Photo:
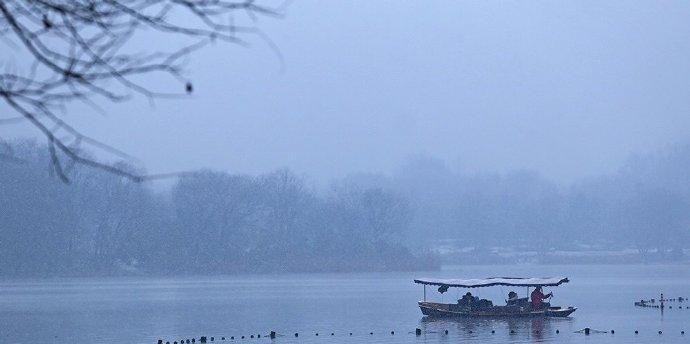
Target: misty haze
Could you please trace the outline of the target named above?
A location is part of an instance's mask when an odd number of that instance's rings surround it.
[[[690,2],[537,1],[531,2],[467,1],[396,2],[388,1],[182,1],[130,0],[118,1],[0,0],[0,338],[10,343],[145,343],[174,344],[207,342],[340,343],[543,342],[684,343],[690,309],[690,169]]]

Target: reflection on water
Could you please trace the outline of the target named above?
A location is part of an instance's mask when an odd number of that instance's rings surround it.
[[[573,318],[511,318],[507,317],[485,318],[463,318],[459,317],[451,318],[443,318],[423,317],[420,321],[422,331],[426,334],[445,334],[445,330],[453,331],[454,334],[458,334],[466,339],[478,338],[483,339],[491,338],[500,341],[502,338],[508,341],[515,340],[528,340],[532,342],[542,342],[553,338],[557,335],[556,328],[564,328],[563,324],[567,322],[571,322]]]

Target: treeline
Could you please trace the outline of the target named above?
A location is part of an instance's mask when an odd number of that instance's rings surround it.
[[[22,141],[11,146],[12,154],[22,160],[0,160],[0,276],[47,275],[144,274],[225,274],[249,272],[374,271],[437,269],[439,263],[434,255],[405,247],[402,239],[410,229],[411,210],[407,201],[393,191],[378,187],[365,188],[345,183],[334,185],[326,194],[307,188],[303,179],[286,169],[259,176],[233,175],[219,172],[201,171],[180,179],[169,192],[156,193],[143,184],[133,183],[122,177],[76,166],[71,172],[71,184],[66,185],[50,174],[50,161],[47,148]]]
[[[170,190],[154,192],[148,187],[108,173],[76,167],[71,171],[72,184],[66,185],[50,174],[50,161],[47,148],[22,141],[10,147],[20,161],[0,159],[0,275],[93,274],[137,273],[184,274],[263,272],[366,271],[433,269],[439,266],[438,256],[428,253],[448,241],[456,248],[471,247],[473,263],[490,262],[482,256],[500,247],[523,251],[635,249],[642,255],[683,257],[683,249],[690,248],[690,145],[677,146],[652,154],[632,158],[615,173],[563,186],[526,171],[503,174],[472,174],[450,169],[442,161],[431,158],[411,159],[392,175],[354,174],[333,183],[323,191],[308,187],[304,179],[285,169],[254,177],[202,170],[178,180]]]
[[[521,171],[504,174],[472,174],[455,171],[447,167],[442,161],[426,157],[411,160],[392,177],[366,176],[353,177],[364,184],[385,185],[410,199],[415,213],[411,226],[416,234],[413,238],[420,242],[451,238],[457,247],[475,247],[475,252],[488,252],[496,246],[543,252],[555,250],[619,249],[636,249],[641,255],[681,257],[683,249],[690,249],[690,145],[678,145],[653,153],[631,157],[613,174],[585,179],[567,186],[557,184],[529,171]]]

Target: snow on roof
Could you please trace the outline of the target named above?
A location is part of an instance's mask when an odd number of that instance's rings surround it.
[[[525,287],[548,286],[557,286],[563,283],[569,282],[568,277],[525,278],[509,277],[490,277],[492,278],[478,279],[439,279],[429,278],[415,279],[414,282],[419,284],[440,286],[445,285],[452,287],[473,288],[478,287],[503,286],[521,286]]]

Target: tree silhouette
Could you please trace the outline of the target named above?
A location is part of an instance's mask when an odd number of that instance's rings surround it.
[[[0,75],[0,96],[8,106],[16,111],[16,117],[0,118],[0,124],[28,120],[47,140],[53,169],[62,181],[69,182],[69,173],[75,164],[82,164],[117,174],[137,182],[163,176],[139,174],[96,159],[84,153],[84,146],[128,160],[130,156],[77,130],[64,119],[63,111],[70,102],[81,101],[98,111],[98,101],[123,102],[139,94],[149,99],[175,97],[193,92],[193,83],[182,75],[184,60],[193,52],[215,41],[246,45],[249,36],[258,36],[272,45],[256,25],[259,16],[281,17],[285,3],[277,7],[267,7],[250,0],[238,1],[210,0],[4,0],[0,2],[0,39],[26,62],[21,71],[7,63]],[[165,36],[165,41],[180,45],[169,51],[162,51],[154,44],[154,51],[142,52],[133,48],[132,37],[152,33]],[[180,92],[167,92],[154,89],[142,81],[142,77],[157,73],[168,75],[181,85]],[[236,25],[235,17],[243,22]]]

